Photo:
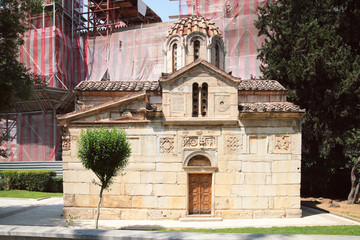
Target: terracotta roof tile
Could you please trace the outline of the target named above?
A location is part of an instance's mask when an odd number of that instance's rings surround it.
[[[160,86],[158,81],[83,81],[75,87],[76,92],[77,91],[131,91],[129,92],[136,91],[134,92],[140,91],[144,91],[148,90],[153,91],[160,90]]]
[[[211,37],[215,35],[219,35],[222,36],[221,32],[214,22],[212,22],[208,19],[203,17],[193,17],[195,16],[191,17],[183,18],[174,23],[170,30],[169,31],[167,37],[168,38],[173,35],[178,34],[182,36],[185,36],[191,33],[191,32],[198,31],[205,33],[209,37]]]
[[[288,102],[267,102],[265,103],[243,103],[239,104],[239,112],[305,112],[305,110],[301,109],[300,108],[300,107],[292,103]]]
[[[274,80],[241,80],[238,86],[238,90],[256,90],[275,91],[286,91],[286,89],[278,82]]]

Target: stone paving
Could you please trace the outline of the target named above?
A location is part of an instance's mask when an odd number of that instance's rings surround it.
[[[322,239],[326,240],[337,239],[360,239],[360,237],[338,236],[327,236],[283,235],[241,234],[229,235],[213,234],[171,233],[173,234],[135,231],[138,230],[154,230],[164,228],[224,228],[247,227],[298,226],[339,225],[360,225],[360,222],[320,211],[312,208],[303,207],[303,218],[273,219],[246,219],[215,221],[209,221],[205,222],[197,221],[193,222],[181,221],[158,221],[114,220],[99,220],[99,229],[125,229],[133,231],[121,231],[87,230],[87,234],[100,236],[104,235],[104,238],[94,238],[90,237],[86,239],[130,239],[146,239],[219,239],[220,236],[226,239]],[[39,200],[25,199],[0,198],[0,231],[0,239],[11,239],[3,237],[11,234],[27,234],[36,237],[46,236],[50,237],[49,232],[61,234],[61,236],[69,236],[63,239],[84,234],[83,229],[90,229],[94,228],[94,220],[74,220],[74,227],[66,228],[64,226],[69,225],[62,216],[63,198],[51,198]],[[132,238],[138,234],[139,238]],[[32,228],[34,233],[30,233]]]

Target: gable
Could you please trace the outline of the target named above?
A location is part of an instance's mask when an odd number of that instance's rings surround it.
[[[202,63],[201,61],[184,68],[166,78],[160,79],[162,88],[163,102],[163,111],[165,117],[181,117],[190,118],[198,117],[219,118],[236,117],[238,112],[237,110],[238,100],[238,88],[239,80],[227,74],[208,63]]]

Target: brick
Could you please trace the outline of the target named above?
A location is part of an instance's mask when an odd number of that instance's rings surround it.
[[[89,194],[89,189],[90,183],[72,183],[64,182],[63,185],[64,193],[71,194]]]
[[[78,207],[97,207],[98,202],[99,200],[99,196],[97,195],[87,195],[77,194],[75,197],[75,206]],[[103,207],[103,204],[102,205]]]
[[[107,195],[103,196],[102,206],[106,208],[127,208],[131,207],[131,197],[129,196],[118,196],[110,195]]]

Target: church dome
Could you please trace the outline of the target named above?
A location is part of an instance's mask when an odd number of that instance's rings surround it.
[[[196,17],[192,16],[192,17],[183,18],[175,22],[169,31],[167,37],[167,39],[172,36],[177,34],[184,37],[188,35],[193,32],[201,32],[207,35],[207,37],[211,37],[217,35],[221,36],[222,38],[222,35],[219,29],[215,24],[216,23],[209,21],[211,20],[203,17]]]

